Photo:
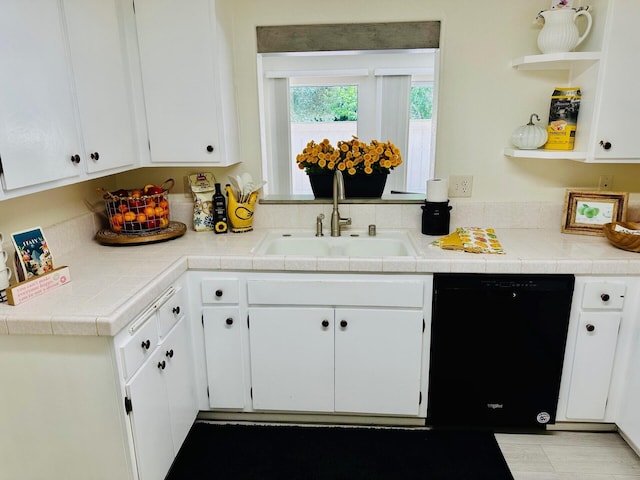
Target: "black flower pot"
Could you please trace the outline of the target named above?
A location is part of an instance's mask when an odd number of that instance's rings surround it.
[[[369,174],[359,173],[355,175],[350,175],[343,172],[345,191],[345,198],[380,198],[384,190],[386,184],[388,173],[377,173]],[[311,185],[315,198],[332,198],[333,186],[333,173],[327,173],[325,174],[308,174]]]

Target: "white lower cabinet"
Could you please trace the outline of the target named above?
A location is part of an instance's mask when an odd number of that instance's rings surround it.
[[[426,416],[429,325],[431,286],[431,275],[404,275],[249,273],[221,272],[217,274],[194,273],[191,278],[192,289],[200,293],[199,304],[192,307],[202,309],[202,342],[205,347],[206,381],[209,392],[208,405],[211,410],[263,413],[287,413],[377,415],[416,417]]]
[[[245,333],[245,326],[241,323],[239,309],[236,305],[227,307],[207,307],[203,309],[202,321],[204,330],[204,338],[206,357],[207,383],[209,387],[209,406],[213,409],[243,409],[245,405],[245,379],[243,359],[244,353],[242,337]]]
[[[423,316],[422,311],[393,309],[336,309],[335,314],[336,327],[335,332],[335,411],[340,412],[350,412],[418,416],[421,399],[421,363],[423,332]]]
[[[577,276],[576,280],[567,341],[557,417],[559,421],[582,422],[615,423],[626,383],[626,373],[630,348],[630,337],[635,324],[638,309],[636,300],[638,285],[637,279],[630,277],[587,277]]]
[[[334,412],[334,313],[332,308],[251,308],[249,312],[249,330],[253,408],[257,410],[277,410],[327,412]]]
[[[604,313],[584,312],[580,316],[576,340],[573,366],[570,382],[566,416],[572,419],[604,419],[612,374],[621,317],[619,313]]]
[[[253,407],[257,410],[282,410],[316,412],[405,415],[418,416],[421,390],[421,364],[423,316],[421,311],[391,309],[311,308],[266,308],[249,308]]]
[[[188,320],[183,317],[159,345],[151,356],[127,384],[126,391],[131,403],[130,415],[135,444],[135,452],[140,480],[163,479],[196,417],[198,411],[191,366],[188,336]]]

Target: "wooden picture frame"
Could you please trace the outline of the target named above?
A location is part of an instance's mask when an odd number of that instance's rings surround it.
[[[567,189],[565,196],[562,229],[562,233],[604,236],[603,225],[607,223],[623,221],[626,219],[628,196],[628,192],[595,191]]]

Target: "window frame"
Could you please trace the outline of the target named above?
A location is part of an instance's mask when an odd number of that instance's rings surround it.
[[[335,52],[300,52],[293,54],[258,54],[258,63],[263,176],[268,181],[264,191],[268,195],[292,195],[292,160],[298,152],[291,152],[290,113],[289,96],[292,80],[297,85],[359,85],[358,106],[358,134],[363,141],[369,141],[374,138],[393,141],[403,152],[407,152],[409,133],[409,105],[413,75],[430,76],[434,84],[434,103],[433,116],[436,115],[436,76],[439,54],[438,49],[412,49],[399,51]],[[406,182],[406,163],[391,171],[385,191],[404,191]],[[429,172],[428,179],[433,175],[435,152],[435,128],[432,132]],[[406,107],[406,115],[402,115],[403,111],[395,109],[395,105],[403,103]],[[405,85],[398,87],[388,85],[404,81]],[[382,114],[385,109],[392,115]]]

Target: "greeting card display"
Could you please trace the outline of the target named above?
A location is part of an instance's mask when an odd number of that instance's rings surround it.
[[[44,235],[40,227],[35,228],[11,234],[16,254],[16,271],[19,281],[23,281],[37,276],[46,274],[54,270],[54,263],[52,255]]]

